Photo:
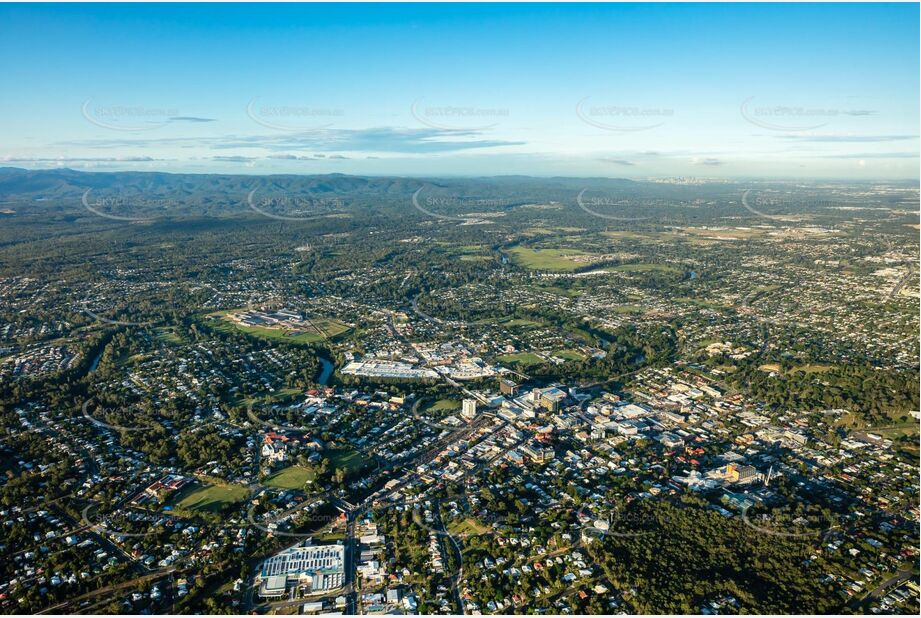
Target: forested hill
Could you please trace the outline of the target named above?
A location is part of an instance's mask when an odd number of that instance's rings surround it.
[[[490,189],[512,191],[527,188],[578,190],[586,186],[601,188],[627,188],[647,184],[624,179],[592,178],[540,178],[524,176],[501,176],[485,178],[447,179],[420,177],[376,176],[357,176],[341,174],[312,175],[180,174],[157,172],[85,172],[69,169],[33,170],[11,167],[0,167],[0,199],[27,197],[38,199],[81,196],[87,189],[103,190],[170,192],[179,195],[193,195],[197,193],[236,194],[254,189],[295,191],[318,194],[374,195],[387,196],[408,196],[424,185],[486,191]]]
[[[159,172],[85,172],[68,169],[38,170],[4,167],[0,169],[0,216],[6,223],[30,226],[86,219],[127,221],[269,216],[301,220],[313,217],[340,217],[347,214],[362,220],[378,215],[400,219],[410,217],[429,221],[490,217],[531,225],[553,211],[552,221],[559,225],[603,229],[613,224],[667,223],[673,225],[726,224],[727,218],[761,225],[770,220],[761,215],[762,209],[774,217],[790,216],[789,224],[832,224],[848,215],[846,210],[829,209],[829,190],[837,205],[857,203],[866,188],[825,183],[820,186],[760,181],[704,181],[689,179],[642,181],[617,178],[584,178],[508,176],[469,178],[440,178],[385,176],[317,175],[175,174]],[[897,191],[877,197],[879,208],[903,208]],[[742,197],[748,193],[755,207],[745,205]]]

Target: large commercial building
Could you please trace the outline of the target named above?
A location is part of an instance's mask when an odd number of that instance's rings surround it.
[[[331,590],[341,587],[345,584],[345,547],[340,543],[332,545],[314,545],[309,538],[300,545],[286,549],[265,561],[260,572],[260,597],[278,597],[284,595],[288,586],[293,584],[308,586],[311,592]]]
[[[562,402],[566,400],[567,394],[561,389],[556,387],[552,387],[540,391],[539,403],[542,407],[551,412],[559,412]]]
[[[757,469],[749,465],[739,465],[735,463],[731,463],[727,465],[726,472],[726,476],[728,480],[734,483],[743,483],[757,480],[758,474]]]
[[[500,392],[504,395],[506,395],[514,397],[518,395],[519,391],[519,385],[512,381],[507,379],[500,379],[499,384]]]
[[[463,402],[461,415],[466,419],[472,419],[476,417],[477,413],[477,401],[474,399],[464,399]]]
[[[520,447],[520,451],[532,460],[538,462],[544,462],[552,460],[555,454],[553,448],[546,446],[535,440],[534,440]]]
[[[405,379],[437,379],[440,374],[430,369],[420,368],[418,369],[407,363],[381,360],[371,360],[363,362],[355,361],[349,363],[341,370],[342,374],[369,377]]]

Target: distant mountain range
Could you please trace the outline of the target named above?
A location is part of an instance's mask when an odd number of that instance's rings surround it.
[[[419,188],[420,181],[406,178],[364,177],[335,174],[314,176],[282,175],[264,176],[200,174],[174,174],[158,172],[82,172],[69,169],[47,170],[33,170],[5,167],[0,169],[0,198],[29,196],[36,199],[46,199],[81,196],[87,189],[133,193],[171,194],[175,196],[191,196],[205,192],[216,194],[244,194],[255,188],[266,191],[282,190],[316,194],[347,194],[406,195]]]
[[[432,178],[356,176],[340,174],[314,175],[264,175],[198,174],[151,172],[86,172],[69,169],[38,170],[4,167],[0,169],[0,202],[6,209],[5,215],[25,216],[80,208],[81,201],[101,202],[93,211],[140,215],[156,212],[158,216],[221,216],[233,212],[251,212],[244,207],[256,190],[258,200],[290,198],[293,202],[270,208],[279,212],[297,207],[297,200],[335,198],[336,207],[325,209],[339,211],[363,207],[377,209],[391,206],[397,209],[410,205],[413,193],[425,187],[427,197],[476,199],[501,198],[504,205],[552,201],[572,201],[583,188],[616,191],[618,195],[638,196],[652,190],[660,194],[673,191],[675,187],[620,179],[541,178],[522,176],[503,176],[483,178]],[[447,198],[445,208],[451,210],[451,200]]]
[[[44,199],[82,195],[88,189],[182,194],[189,195],[204,192],[240,194],[256,188],[267,191],[279,190],[318,194],[350,194],[406,196],[427,183],[439,186],[511,188],[518,186],[539,186],[569,189],[590,185],[596,187],[623,187],[647,184],[626,179],[505,176],[474,178],[450,178],[353,176],[341,174],[313,175],[276,175],[180,174],[157,172],[86,172],[69,169],[33,170],[11,167],[0,167],[0,197],[27,196]]]

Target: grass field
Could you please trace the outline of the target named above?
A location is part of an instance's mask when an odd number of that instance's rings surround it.
[[[701,228],[689,227],[682,230],[691,235],[709,239],[726,240],[741,240],[765,236],[767,232],[763,230],[747,228]]]
[[[787,373],[794,373],[798,372],[809,373],[824,373],[834,369],[834,365],[811,364],[807,364],[792,368]],[[759,369],[763,371],[768,371],[781,372],[781,366],[776,363],[770,363],[759,366]]]
[[[316,477],[316,473],[314,469],[297,466],[291,466],[274,473],[265,479],[264,484],[283,489],[299,490],[304,488],[308,482],[312,482]]]
[[[233,405],[243,405],[250,406],[259,404],[264,405],[269,405],[286,402],[290,402],[294,398],[302,395],[304,390],[296,387],[280,388],[271,394],[246,397],[242,394],[238,392],[232,399]]]
[[[808,364],[804,365],[798,366],[792,370],[793,372],[816,373],[825,373],[832,370],[834,367],[833,365],[815,364]]]
[[[511,327],[538,327],[542,325],[540,323],[532,320],[516,318],[503,323],[504,326]]]
[[[358,451],[341,449],[331,449],[323,452],[323,457],[330,459],[330,469],[344,468],[349,476],[359,472],[370,465],[367,457]]]
[[[559,227],[551,229],[546,227],[535,226],[537,227],[530,227],[521,232],[521,236],[526,236],[530,238],[537,236],[554,236],[562,233],[585,232],[585,228],[577,227]],[[561,206],[552,205],[548,204],[544,205],[536,205],[524,206],[521,208],[532,208],[544,210],[558,210]]]
[[[590,262],[573,260],[573,256],[589,255],[582,251],[567,249],[532,249],[527,247],[515,246],[508,251],[515,263],[529,269],[536,270],[567,271],[573,271],[590,265]]]
[[[554,294],[565,297],[574,298],[582,295],[585,291],[581,285],[576,284],[569,287],[565,287],[553,285],[539,285],[534,288],[537,291],[548,294]]]
[[[489,247],[486,245],[478,245],[474,244],[468,245],[461,245],[445,242],[441,242],[437,244],[444,246],[448,252],[461,261],[487,261],[493,258],[489,253]]]
[[[156,335],[158,339],[165,342],[175,344],[179,344],[183,343],[183,339],[178,333],[176,327],[161,327],[156,329]]]
[[[479,523],[472,518],[468,517],[463,520],[457,521],[451,521],[447,526],[448,531],[453,534],[477,535],[486,533],[490,531],[490,528]]]
[[[845,428],[851,431],[861,431],[879,435],[895,442],[894,449],[914,457],[918,456],[918,436],[921,429],[916,419],[912,418],[908,412],[890,411],[885,414],[890,420],[878,425],[867,425],[858,413],[850,413],[842,414],[835,419],[834,427]]]
[[[228,320],[227,315],[238,310],[230,310],[213,313],[208,315],[219,317],[220,321],[212,325],[218,330],[223,332],[238,331],[259,338],[301,344],[313,343],[327,339],[332,339],[349,331],[349,327],[335,320],[327,318],[314,318],[309,321],[316,330],[308,331],[294,331],[277,328],[257,327],[241,325]]]
[[[338,541],[346,541],[346,535],[341,532],[328,532],[311,535],[311,537],[315,543],[334,543]]]
[[[537,365],[544,363],[544,360],[532,353],[526,352],[521,352],[523,353],[510,354],[500,356],[495,359],[501,363],[525,366]]]
[[[637,263],[635,264],[622,264],[613,268],[613,270],[624,272],[651,272],[655,271],[659,272],[680,273],[681,270],[673,266],[665,264],[645,263]]]
[[[586,359],[586,355],[581,352],[581,351],[573,349],[563,349],[554,352],[553,355],[557,357],[565,360],[574,361],[581,361]]]
[[[515,318],[511,316],[503,316],[501,317],[491,317],[478,320],[473,323],[480,325],[493,325],[502,326],[510,328],[519,327],[530,328],[528,329],[544,326],[541,322],[535,320],[520,318]]]
[[[440,399],[426,409],[426,411],[433,412],[450,412],[458,410],[463,406],[460,401],[449,399]]]
[[[619,239],[642,240],[652,240],[661,235],[657,233],[643,233],[627,231],[606,231],[601,233],[608,238]]]
[[[304,489],[308,484],[316,479],[319,465],[298,466],[294,465],[278,471],[266,478],[264,484],[282,489],[299,490]],[[322,457],[329,460],[328,470],[330,474],[337,469],[344,469],[347,477],[352,477],[371,466],[371,463],[365,455],[357,451],[342,449],[329,449],[321,453]]]
[[[194,512],[206,512],[217,513],[232,505],[245,499],[250,495],[247,487],[224,485],[208,485],[200,483],[192,483],[172,494],[167,504],[177,509]]]
[[[868,432],[881,435],[885,438],[892,439],[896,439],[902,436],[917,436],[919,433],[919,427],[917,421],[908,422],[880,428],[871,428],[867,430]]]
[[[620,305],[611,307],[611,311],[618,314],[624,314],[643,313],[644,311],[643,307],[633,304],[629,304],[625,305]]]

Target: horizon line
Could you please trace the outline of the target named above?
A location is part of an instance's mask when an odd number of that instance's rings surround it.
[[[836,176],[818,176],[808,177],[786,176],[703,176],[672,174],[640,177],[588,175],[584,176],[526,174],[506,174],[492,175],[458,174],[435,175],[423,174],[387,174],[332,172],[322,173],[299,173],[295,172],[279,173],[213,172],[149,170],[85,170],[68,167],[38,168],[26,168],[14,166],[0,166],[0,170],[15,170],[25,172],[72,172],[80,174],[153,174],[207,176],[296,177],[321,177],[336,176],[360,178],[441,179],[492,179],[511,178],[591,180],[620,180],[634,182],[650,182],[658,180],[688,179],[709,182],[762,181],[819,182],[835,181],[856,184],[864,184],[878,182],[901,182],[918,184],[921,191],[921,177],[886,177],[855,179]]]

